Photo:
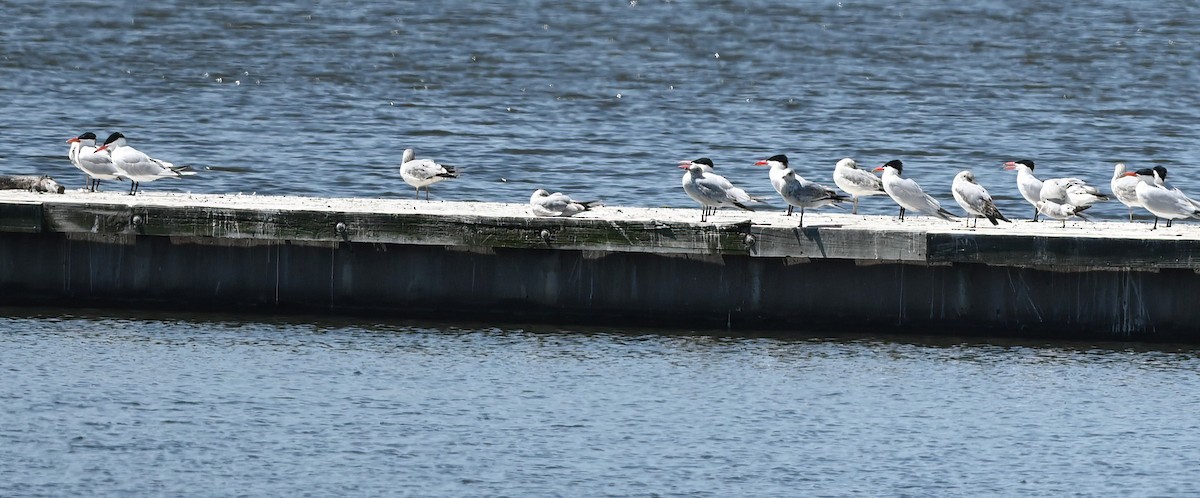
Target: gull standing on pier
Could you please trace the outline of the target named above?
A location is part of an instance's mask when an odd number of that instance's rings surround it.
[[[1128,207],[1128,215],[1130,223],[1134,221],[1133,210],[1137,207],[1142,207],[1140,201],[1137,200],[1136,189],[1137,185],[1141,182],[1136,175],[1126,175],[1126,165],[1122,163],[1116,163],[1113,176],[1110,185],[1112,191],[1117,200]]]
[[[1142,169],[1125,174],[1129,176],[1135,176],[1140,180],[1136,187],[1136,193],[1138,200],[1142,207],[1154,214],[1155,218],[1154,224],[1151,230],[1156,229],[1159,217],[1167,220],[1168,228],[1174,219],[1191,218],[1200,219],[1200,208],[1195,201],[1191,199],[1178,189],[1168,189],[1164,183],[1165,168],[1156,167],[1155,169]],[[1156,170],[1162,168],[1162,173]]]
[[[440,164],[430,159],[415,159],[415,153],[412,148],[408,148],[403,151],[400,173],[403,180],[410,185],[416,188],[417,199],[420,199],[420,192],[423,187],[426,193],[425,199],[429,200],[430,185],[451,178],[457,178],[458,174],[454,166]]]
[[[1078,217],[1087,221],[1091,221],[1080,213],[1085,209],[1069,204],[1062,204],[1049,199],[1043,201],[1039,201],[1036,205],[1039,212],[1050,218],[1064,221],[1062,227],[1065,228],[1067,218]]]
[[[833,176],[833,181],[839,188],[853,197],[852,214],[857,214],[859,198],[863,196],[886,195],[883,185],[882,180],[871,172],[859,169],[855,160],[847,157],[837,162]]]
[[[897,159],[888,162],[876,168],[875,171],[883,171],[882,180],[885,191],[900,207],[899,220],[903,222],[906,208],[950,221],[956,221],[952,214],[941,207],[938,201],[924,192],[916,181],[899,176],[903,169],[903,162]]]
[[[803,228],[803,219],[806,208],[817,208],[831,204],[835,205],[850,199],[829,188],[807,180],[800,176],[788,166],[788,157],[781,154],[754,163],[760,166],[769,166],[769,178],[774,188],[786,202],[789,206],[789,216],[791,207],[795,206],[800,208],[800,217],[799,226]]]
[[[154,181],[161,178],[175,178],[197,174],[188,166],[175,166],[171,163],[151,158],[143,152],[127,145],[125,137],[122,133],[117,132],[110,135],[103,145],[96,150],[97,153],[107,151],[113,165],[121,171],[117,176],[130,180],[132,185],[128,195],[136,195],[141,183]]]
[[[705,173],[714,173],[714,168],[715,166],[709,158],[702,158],[694,162],[700,166]],[[716,213],[716,208],[706,206],[702,206],[704,216],[713,215]],[[695,161],[678,161],[679,165],[682,169],[685,165],[689,165]],[[690,173],[686,172],[685,171],[684,176],[685,181]]]
[[[600,201],[574,201],[569,196],[557,192],[552,194],[543,189],[538,189],[532,195],[530,201],[531,212],[536,216],[549,217],[569,217],[595,207],[601,206]]]
[[[985,217],[994,225],[998,225],[998,220],[1011,222],[1003,216],[995,205],[991,196],[986,189],[977,183],[972,172],[968,171],[962,171],[955,176],[952,185],[952,194],[956,201],[975,221],[975,227],[980,217]],[[967,222],[972,221],[967,218]]]
[[[1015,170],[1018,172],[1016,180],[1018,190],[1024,199],[1032,205],[1035,209],[1032,221],[1038,221],[1038,215],[1040,211],[1038,204],[1041,200],[1041,190],[1044,183],[1033,174],[1035,164],[1032,160],[1025,159],[1021,160],[1006,162],[1003,169],[1010,170]]]
[[[723,176],[712,173],[713,164],[710,158],[702,158],[692,161],[681,161],[678,168],[687,170],[683,176],[682,185],[686,194],[701,205],[703,209],[701,218],[702,222],[706,221],[709,212],[708,208],[712,208],[715,215],[715,209],[724,206],[732,206],[749,211],[754,210],[746,205],[755,202],[753,198],[740,188],[734,186]]]
[[[84,189],[93,192],[97,191],[100,180],[120,180],[122,176],[121,171],[114,166],[109,155],[102,152],[98,153],[96,145],[97,136],[91,132],[87,132],[66,141],[72,145],[69,153],[72,163],[86,174],[88,179]]]

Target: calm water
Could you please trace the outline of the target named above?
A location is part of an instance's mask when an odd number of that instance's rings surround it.
[[[1200,466],[1200,354],[1193,350],[1140,350],[1122,346],[905,342],[901,339],[742,338],[635,331],[534,330],[391,324],[355,325],[301,320],[272,324],[208,318],[77,316],[54,318],[7,310],[0,323],[0,495],[135,496],[273,495],[549,496],[1082,495],[1184,496],[1200,493],[1195,473]]]
[[[1055,1],[963,2],[616,1],[132,2],[0,2],[1,174],[50,173],[74,188],[83,178],[66,161],[65,139],[85,131],[126,133],[131,143],[157,157],[206,169],[197,177],[148,185],[146,190],[383,197],[410,197],[396,170],[403,147],[460,166],[462,178],[438,186],[435,199],[525,202],[533,188],[544,187],[619,205],[687,207],[675,161],[710,155],[723,173],[757,195],[772,194],[764,172],[751,163],[782,151],[810,178],[827,183],[835,160],[851,155],[867,166],[904,158],[907,172],[956,211],[947,189],[954,172],[970,168],[1009,213],[1028,214],[1001,162],[1033,157],[1044,176],[1078,175],[1106,187],[1114,161],[1170,167],[1176,186],[1200,192],[1200,56],[1200,6],[1194,2],[1102,1],[1087,7]],[[9,310],[0,315],[0,495],[714,495],[1195,495],[1200,441],[1196,351],[1061,344],[934,344],[922,340],[733,338],[657,331],[509,330],[482,326],[279,322],[265,319],[80,316]],[[1113,202],[1092,209],[1101,218],[1123,217],[1124,208]],[[865,213],[894,213],[886,199],[863,202]]]

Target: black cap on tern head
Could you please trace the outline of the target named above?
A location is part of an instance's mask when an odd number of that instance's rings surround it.
[[[110,144],[121,138],[125,138],[123,134],[119,132],[114,132],[105,140],[104,145]]]
[[[889,161],[882,166],[887,167],[891,167],[897,170],[897,172],[902,172],[903,164],[901,160],[897,159],[894,159]]]
[[[1167,169],[1162,166],[1156,166],[1151,169],[1158,173],[1159,177],[1164,180],[1167,178]]]
[[[1035,168],[1035,164],[1034,161],[1027,159],[1023,159],[1021,160],[1015,161],[1015,163],[1020,164],[1027,166],[1031,170]]]
[[[77,138],[80,140],[96,140],[97,136],[92,132],[86,132],[82,134],[80,134]]]
[[[771,157],[766,160],[769,161],[773,161],[781,163],[786,166],[788,165],[788,159],[786,155],[782,154],[778,154]]]
[[[706,157],[704,157],[691,161],[694,163],[705,165],[710,167],[714,167],[714,165],[711,159]]]

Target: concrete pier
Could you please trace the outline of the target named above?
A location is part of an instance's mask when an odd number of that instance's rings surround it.
[[[81,193],[57,195],[0,191],[0,305],[34,304],[222,309],[297,309],[390,314],[399,317],[463,317],[503,320],[728,327],[734,329],[885,331],[1045,337],[1200,341],[1200,227],[1180,222],[1170,229],[1149,230],[1149,222],[1045,222],[964,228],[961,224],[914,215],[901,224],[891,217],[842,215],[835,209],[807,213],[803,230],[781,212],[722,212],[700,224],[699,209],[600,208],[574,218],[535,218],[526,205],[373,199],[335,199],[233,195]]]

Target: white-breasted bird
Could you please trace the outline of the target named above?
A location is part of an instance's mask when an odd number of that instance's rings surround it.
[[[1135,176],[1139,179],[1136,189],[1136,195],[1141,206],[1155,216],[1155,220],[1151,230],[1157,229],[1158,218],[1167,219],[1168,228],[1174,219],[1191,218],[1200,219],[1200,205],[1177,188],[1171,190],[1165,186],[1164,174],[1156,170],[1161,167],[1140,169],[1135,172],[1127,172],[1126,175]]]
[[[753,198],[742,189],[734,186],[731,182],[722,176],[711,172],[713,164],[710,158],[700,158],[693,161],[684,161],[679,164],[679,168],[687,170],[682,179],[682,185],[685,193],[703,207],[701,221],[707,221],[708,208],[718,208],[726,206],[731,206],[750,211],[754,210],[747,205],[754,202]]]
[[[710,159],[706,158],[701,158],[695,162],[702,168],[705,173],[715,173],[714,165]],[[706,216],[715,214],[716,208],[707,206],[703,206],[703,215]],[[681,161],[678,161],[678,164],[681,168],[694,162],[688,160]],[[691,173],[686,172],[684,174],[685,179]]]
[[[601,205],[600,201],[575,201],[565,194],[557,192],[552,194],[543,189],[537,189],[530,198],[530,209],[535,216],[550,217],[569,217]]]
[[[1083,179],[1071,177],[1072,178],[1057,178],[1044,180],[1040,195],[1041,200],[1048,200],[1063,204],[1071,204],[1082,210],[1090,207],[1096,203],[1108,199],[1107,195],[1103,194],[1095,187],[1088,184]]]
[[[112,164],[120,171],[115,176],[131,181],[130,195],[136,195],[141,183],[154,181],[163,178],[176,178],[197,174],[188,166],[176,166],[172,163],[152,158],[141,151],[127,144],[125,136],[119,132],[115,132],[108,137],[102,146],[96,149],[97,153],[107,151]]]
[[[429,200],[430,186],[435,183],[452,178],[457,178],[458,174],[454,166],[441,164],[429,159],[416,159],[414,149],[408,148],[403,151],[401,164],[399,170],[402,179],[411,186],[415,187],[417,198],[420,199],[420,192],[424,187],[426,194],[425,199]]]
[[[1034,161],[1026,159],[1015,161],[1009,161],[1004,164],[1004,169],[1017,171],[1016,183],[1018,190],[1024,199],[1032,205],[1035,209],[1032,221],[1037,221],[1040,210],[1037,205],[1041,198],[1041,190],[1043,186],[1043,182],[1034,175],[1033,172],[1035,165]]]
[[[799,226],[803,228],[803,219],[806,208],[818,208],[823,206],[840,204],[850,198],[822,185],[806,180],[789,167],[787,155],[780,154],[754,163],[761,166],[769,166],[769,177],[772,185],[789,206],[800,207],[800,217]]]
[[[1126,165],[1122,163],[1116,163],[1114,169],[1114,173],[1110,183],[1110,187],[1117,200],[1128,207],[1128,216],[1130,222],[1134,221],[1133,211],[1135,207],[1141,207],[1141,202],[1137,200],[1136,187],[1140,181],[1136,175],[1127,175]]]
[[[998,225],[998,220],[1011,222],[1000,213],[989,192],[975,181],[973,173],[969,171],[961,171],[955,177],[952,184],[952,194],[956,201],[975,221],[975,227],[980,216],[986,218],[994,225]]]
[[[924,192],[917,182],[911,179],[901,177],[903,162],[897,159],[889,161],[874,170],[883,172],[882,180],[885,191],[900,207],[899,220],[903,222],[906,208],[951,221],[957,221],[952,214],[940,206],[940,202]]]
[[[1038,211],[1050,218],[1064,221],[1062,227],[1065,228],[1066,220],[1072,217],[1078,217],[1085,220],[1089,219],[1080,213],[1087,208],[1082,208],[1069,204],[1064,204],[1056,202],[1052,200],[1041,200],[1036,205]]]
[[[883,187],[882,179],[868,171],[859,169],[855,160],[847,157],[840,160],[836,163],[833,178],[834,183],[843,191],[853,196],[852,214],[857,214],[859,198],[863,196],[882,195],[887,194]]]

